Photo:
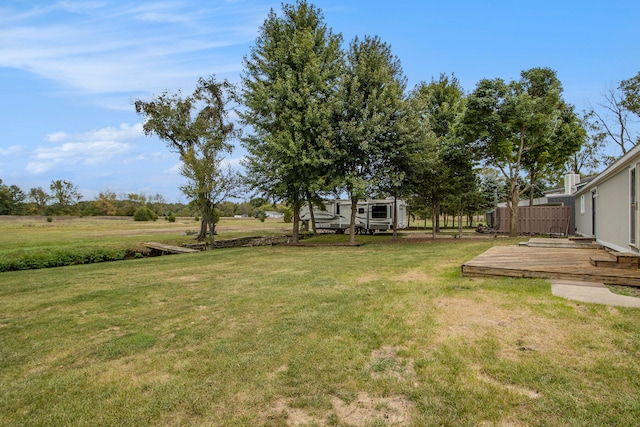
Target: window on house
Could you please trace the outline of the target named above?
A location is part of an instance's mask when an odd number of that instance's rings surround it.
[[[372,218],[387,218],[387,206],[383,205],[376,205],[372,206]]]
[[[580,212],[583,216],[585,212],[585,197],[586,196],[582,195],[580,197]]]

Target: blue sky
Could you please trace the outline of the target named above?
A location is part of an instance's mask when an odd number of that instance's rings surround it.
[[[100,192],[161,194],[169,201],[187,201],[180,191],[179,159],[161,141],[142,134],[140,117],[133,110],[132,99],[146,99],[165,90],[191,92],[198,78],[213,75],[238,83],[244,56],[248,53],[271,7],[280,13],[282,2],[250,0],[94,1],[50,1],[4,0],[0,6],[0,177],[6,185],[16,184],[26,192],[34,186],[47,189],[51,180],[66,179],[78,186],[87,201],[93,199]],[[444,73],[454,73],[469,93],[481,78],[517,79],[521,71],[535,66],[555,69],[564,87],[564,97],[580,111],[601,102],[603,91],[640,72],[639,23],[640,3],[634,0],[622,1],[507,0],[501,1],[429,1],[319,0],[313,3],[323,11],[327,25],[342,35],[346,44],[356,36],[379,35],[400,59],[410,87]],[[237,165],[244,152],[239,145],[228,161]]]

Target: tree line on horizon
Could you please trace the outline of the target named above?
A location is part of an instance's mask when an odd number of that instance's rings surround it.
[[[496,196],[507,201],[514,235],[519,200],[526,196],[532,201],[545,186],[557,184],[565,171],[588,174],[615,160],[603,153],[606,138],[612,140],[623,154],[639,141],[630,124],[632,116],[639,115],[640,74],[624,81],[604,99],[604,115],[593,110],[579,114],[563,98],[563,89],[554,69],[538,67],[522,71],[518,80],[482,79],[471,92],[466,94],[455,75],[442,74],[409,90],[399,59],[391,52],[391,46],[376,36],[356,37],[343,48],[343,38],[326,25],[321,10],[305,0],[283,5],[280,15],[272,9],[259,30],[259,35],[244,62],[240,88],[211,76],[199,80],[193,95],[165,92],[151,99],[134,101],[136,112],[143,117],[145,134],[157,136],[180,155],[187,184],[180,188],[201,215],[200,239],[213,238],[221,207],[229,199],[250,192],[270,202],[286,204],[293,211],[293,242],[297,241],[300,208],[305,204],[320,205],[322,198],[346,194],[353,204],[370,197],[391,196],[406,198],[413,211],[432,216],[434,236],[441,210],[463,217],[492,207]],[[248,153],[243,163],[246,173],[242,177],[225,162],[225,156],[231,152],[233,140],[239,140]],[[350,242],[356,237],[351,219]]]
[[[147,195],[143,193],[134,193],[118,194],[109,190],[102,191],[92,200],[84,200],[77,186],[68,180],[52,180],[48,192],[41,187],[31,188],[27,193],[15,185],[6,185],[0,178],[0,215],[11,215],[20,216],[31,215],[54,216],[72,215],[77,216],[123,216],[134,217],[136,212],[142,208],[149,210],[156,219],[158,216],[199,217],[200,213],[196,207],[189,203],[175,203],[167,202],[161,194]],[[286,212],[287,207],[283,205],[274,205],[263,199],[258,197],[242,201],[225,201],[217,206],[221,217],[231,217],[238,216],[247,217],[264,218],[266,211]]]

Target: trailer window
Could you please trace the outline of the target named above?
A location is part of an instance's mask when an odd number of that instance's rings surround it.
[[[372,206],[372,218],[387,218],[387,206],[383,205],[376,205]]]
[[[358,208],[358,213],[360,214],[364,214],[365,210],[364,208]]]
[[[336,212],[334,212],[338,215],[340,215],[340,204],[338,203],[336,203]]]

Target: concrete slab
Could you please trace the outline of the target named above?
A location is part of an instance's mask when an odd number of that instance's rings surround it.
[[[552,279],[548,281],[552,284],[552,293],[553,295],[576,301],[625,307],[640,308],[640,298],[625,296],[612,293],[603,283],[559,280]]]

